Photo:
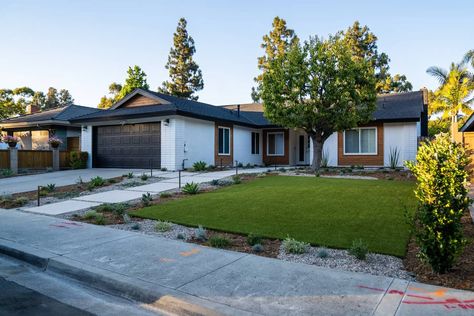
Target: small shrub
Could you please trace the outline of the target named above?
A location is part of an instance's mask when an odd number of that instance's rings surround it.
[[[287,170],[284,168],[282,167],[278,169],[279,171],[280,172],[285,173]]]
[[[254,167],[252,164],[248,163],[245,165],[246,170],[247,169],[255,168]]]
[[[246,240],[247,242],[250,246],[254,246],[256,244],[261,244],[262,242],[262,237],[254,234],[252,233],[251,233],[247,236]]]
[[[164,199],[166,198],[170,198],[172,195],[170,193],[164,192],[160,194],[160,198]]]
[[[91,210],[93,211],[87,211],[83,216],[83,218],[89,220],[94,219],[96,218],[98,214],[97,211]]]
[[[234,184],[240,184],[241,182],[241,176],[239,175],[234,175],[232,178]]]
[[[132,223],[131,229],[134,230],[140,230],[141,226],[139,223],[134,223],[133,225]]]
[[[14,200],[14,205],[15,203],[16,207],[20,207],[23,206],[29,202],[28,198],[24,197],[18,197]]]
[[[199,186],[197,183],[191,182],[192,183],[187,183],[183,186],[182,191],[183,192],[187,194],[193,195],[198,193],[199,191]]]
[[[10,169],[2,169],[0,175],[1,173],[1,176],[5,177],[9,177],[13,175],[13,171]]]
[[[366,243],[361,239],[356,239],[358,240],[354,240],[350,249],[349,248],[349,253],[354,256],[358,259],[361,260],[365,260],[367,256],[368,252],[368,247]]]
[[[389,159],[389,165],[391,169],[397,169],[399,162],[400,151],[397,146],[396,148],[390,148]]]
[[[215,179],[211,181],[211,185],[216,186],[220,185],[219,184],[219,180]]]
[[[106,224],[106,220],[104,215],[100,213],[99,212],[95,218],[94,223],[97,225],[104,225]]]
[[[309,247],[309,244],[304,242],[295,240],[295,239],[288,236],[282,243],[284,248],[287,253],[300,254],[306,253]]]
[[[97,212],[102,213],[113,212],[114,208],[113,204],[107,203],[100,205],[94,208],[94,211]]]
[[[317,253],[317,257],[325,259],[324,258],[330,257],[329,256],[329,255],[328,251],[324,248],[320,248],[318,252]]]
[[[88,184],[88,189],[91,190],[97,187],[99,187],[104,186],[106,182],[105,179],[99,176],[95,176],[97,177],[92,178]]]
[[[127,224],[131,222],[130,216],[127,214],[125,213],[121,216],[123,217],[123,221]]]
[[[202,241],[206,241],[207,239],[207,233],[206,229],[204,229],[202,225],[199,225],[198,228],[195,229],[194,233],[194,237],[198,240]]]
[[[242,163],[240,161],[237,165],[238,168],[243,168],[244,167]]]
[[[147,181],[149,177],[147,174],[143,173],[140,178],[141,178],[142,181]]]
[[[173,225],[169,222],[163,221],[158,221],[155,225],[155,231],[160,232],[166,232],[170,230],[172,226]]]
[[[134,178],[134,176],[133,172],[130,172],[126,174],[126,177],[130,179]]]
[[[160,170],[164,172],[168,170],[167,169],[166,167],[162,167]]]
[[[0,196],[0,207],[5,208],[17,208],[23,206],[28,203],[29,200],[25,197],[20,197],[14,198],[10,195],[3,195],[5,196]]]
[[[88,152],[71,151],[69,155],[69,164],[72,169],[83,169],[87,167],[88,156]]]
[[[48,193],[50,193],[54,191],[55,191],[56,187],[57,186],[53,183],[49,183],[51,184],[48,184],[44,187]]]
[[[114,184],[117,183],[117,180],[113,178],[109,179],[106,181],[110,184]]]
[[[186,235],[183,233],[178,233],[176,237],[176,238],[180,240],[184,240],[186,239]]]
[[[124,203],[115,203],[117,204],[113,204],[113,211],[112,211],[115,215],[119,216],[123,216],[125,214],[127,207],[128,209],[128,204]]]
[[[80,175],[76,181],[76,184],[81,186],[82,185],[84,184],[83,180],[81,176]]]
[[[264,251],[264,249],[263,245],[258,243],[259,244],[254,244],[252,247],[252,251],[256,253],[260,253]]]
[[[209,245],[216,248],[225,248],[230,246],[231,245],[231,241],[227,238],[222,236],[214,235],[216,236],[211,236],[208,241]]]
[[[322,168],[326,168],[328,167],[329,159],[329,151],[327,150],[325,151],[323,151],[320,165]]]
[[[207,170],[214,170],[217,168],[213,165],[209,165],[207,168]]]
[[[129,181],[131,182],[122,183],[121,186],[124,187],[134,187],[142,185],[143,184],[137,181]]]
[[[205,171],[207,166],[206,162],[202,161],[198,161],[194,163],[193,164],[193,170],[196,171]]]
[[[148,192],[143,194],[142,193],[141,201],[143,206],[149,206],[151,203],[153,199],[152,195]]]

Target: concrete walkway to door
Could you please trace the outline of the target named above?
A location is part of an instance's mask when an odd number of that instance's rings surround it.
[[[150,170],[138,169],[128,169],[106,168],[92,168],[90,169],[86,169],[68,170],[43,173],[31,175],[22,175],[0,179],[0,195],[19,193],[37,190],[38,186],[54,183],[57,187],[69,185],[77,183],[80,176],[83,181],[87,182],[92,178],[98,176],[107,179],[117,177],[129,172],[132,172],[136,174],[141,174]]]

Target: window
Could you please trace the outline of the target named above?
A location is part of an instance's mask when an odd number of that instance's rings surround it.
[[[344,131],[344,154],[360,154],[377,155],[377,146],[376,142],[377,136],[377,132],[376,128],[359,128],[355,129]]]
[[[268,133],[267,136],[267,155],[272,156],[284,156],[284,134],[283,132],[280,132],[276,133]]]
[[[256,132],[252,132],[251,135],[251,153],[254,154],[259,154],[259,150],[260,146],[259,138],[260,134]]]
[[[39,131],[32,131],[31,133],[32,137],[32,149],[35,150],[48,150],[50,147],[48,142],[49,138],[49,131],[46,131],[43,130]]]
[[[230,129],[225,127],[219,127],[218,130],[218,154],[221,155],[230,155]]]

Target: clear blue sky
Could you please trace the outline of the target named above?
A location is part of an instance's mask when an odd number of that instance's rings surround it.
[[[146,1],[134,0],[94,1],[90,0],[44,1],[0,0],[0,28],[2,35],[0,50],[0,88],[13,88],[24,85],[43,92],[50,86],[69,89],[78,105],[96,106],[101,96],[107,93],[107,87],[112,81],[123,82],[127,66],[137,64],[147,73],[149,86],[154,91],[167,77],[165,65],[178,19],[184,16],[188,21],[188,30],[195,40],[197,51],[195,58],[203,72],[205,87],[200,93],[200,101],[216,104],[249,102],[252,79],[257,73],[257,59],[263,52],[260,46],[262,36],[270,31],[273,17],[277,15],[287,20],[288,26],[294,29],[300,38],[306,39],[311,35],[326,36],[349,26],[356,20],[368,25],[379,38],[379,48],[391,57],[391,73],[405,73],[416,89],[426,86],[433,89],[437,83],[424,72],[431,65],[448,67],[450,62],[459,60],[467,50],[474,49],[474,31],[473,22],[474,0],[392,1],[375,0],[343,1],[278,1],[274,0],[244,1],[190,1]]]

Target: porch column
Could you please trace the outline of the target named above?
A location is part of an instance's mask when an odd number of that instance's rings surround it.
[[[59,171],[60,169],[60,161],[59,152],[59,148],[53,148],[52,150],[52,154],[53,170],[55,171]]]
[[[10,158],[10,170],[11,170],[13,174],[18,174],[18,149],[14,147],[10,147],[9,150],[10,150],[9,154]]]

